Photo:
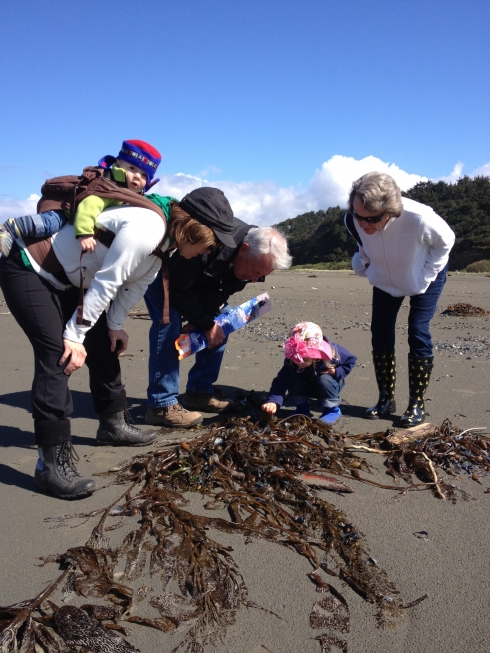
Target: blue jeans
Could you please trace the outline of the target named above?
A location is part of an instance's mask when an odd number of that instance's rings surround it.
[[[337,380],[332,376],[328,374],[323,374],[316,376],[296,374],[293,382],[288,391],[291,403],[297,406],[308,402],[308,397],[316,397],[320,402],[322,409],[331,408],[340,405],[340,393],[345,384],[345,379]]]
[[[63,225],[67,222],[67,218],[64,212],[60,211],[49,211],[37,214],[32,214],[8,220],[8,225],[13,232],[14,237],[18,237],[19,233],[23,237],[31,237],[42,238],[50,236],[59,231]]]
[[[410,297],[410,308],[408,322],[408,342],[411,357],[429,357],[433,356],[432,339],[429,329],[430,323],[435,311],[446,280],[447,265],[430,284],[424,293]],[[372,319],[371,325],[373,353],[380,353],[391,352],[395,350],[395,328],[398,311],[405,297],[394,297],[376,287],[373,287]]]
[[[149,383],[147,391],[148,405],[154,407],[167,407],[178,403],[179,387],[179,363],[178,356],[175,346],[175,341],[181,334],[182,323],[180,313],[170,304],[170,324],[166,325],[161,323],[164,297],[161,271],[155,280],[148,288],[144,297],[152,323],[149,334]],[[200,393],[213,393],[213,385],[217,380],[227,341],[227,337],[220,346],[212,349],[204,349],[196,354],[196,362],[189,372],[187,390]],[[225,313],[231,311],[227,304],[220,312]]]

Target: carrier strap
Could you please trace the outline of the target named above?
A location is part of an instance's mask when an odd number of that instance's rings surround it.
[[[170,323],[169,295],[169,257],[168,252],[165,252],[163,257],[161,258],[162,262],[161,271],[162,269],[162,281],[164,296],[163,310],[163,314],[161,324],[166,325]]]
[[[93,326],[91,322],[83,318],[84,298],[85,291],[83,286],[84,278],[83,273],[82,260],[83,256],[86,252],[82,250],[80,257],[79,274],[80,281],[79,286],[79,294],[78,305],[76,311],[76,324],[90,327]]]

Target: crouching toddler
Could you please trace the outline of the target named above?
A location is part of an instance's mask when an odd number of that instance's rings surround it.
[[[273,415],[283,403],[287,392],[291,403],[296,407],[292,415],[310,415],[309,398],[314,396],[320,401],[322,412],[320,420],[327,424],[332,424],[338,420],[341,415],[340,405],[340,393],[345,384],[345,379],[356,364],[357,358],[341,345],[331,342],[325,337],[317,324],[309,322],[302,322],[292,327],[289,338],[284,343],[285,362],[272,383],[266,403],[262,406],[262,410]]]

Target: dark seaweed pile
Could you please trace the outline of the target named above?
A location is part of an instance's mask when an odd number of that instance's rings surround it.
[[[400,486],[381,485],[360,474],[370,470],[366,460],[352,452],[352,445],[385,453],[389,473],[407,482],[404,491],[428,488],[455,500],[456,487],[433,476],[435,466],[453,474],[463,471],[468,460],[483,474],[488,470],[487,439],[453,430],[449,422],[424,439],[391,447],[387,433],[356,437],[357,445],[348,444],[346,438],[324,425],[299,416],[287,422],[260,424],[247,419],[233,419],[192,440],[140,454],[107,473],[113,484],[125,484],[125,492],[108,509],[85,515],[66,516],[55,520],[102,515],[86,546],[73,548],[55,559],[68,566],[60,578],[35,599],[0,609],[0,651],[29,653],[74,651],[79,647],[93,651],[136,651],[114,630],[124,635],[130,622],[168,632],[186,625],[186,634],[177,649],[198,653],[222,639],[241,606],[260,608],[249,600],[245,581],[232,557],[231,549],[210,538],[209,528],[250,539],[261,538],[293,549],[309,563],[309,577],[323,596],[316,602],[310,616],[310,626],[327,630],[317,637],[323,653],[328,653],[334,647],[347,652],[347,643],[337,635],[349,630],[349,609],[345,597],[326,580],[335,576],[376,607],[379,626],[395,626],[406,608],[425,598],[403,606],[396,589],[368,551],[363,535],[346,515],[299,478],[303,473],[315,471],[318,477],[327,472],[401,491]],[[185,491],[209,495],[206,510],[218,509],[230,518],[196,515],[186,509]],[[75,608],[59,607],[50,598],[58,586],[63,586],[63,596],[76,595],[97,601]],[[119,546],[109,543],[110,531],[126,523],[136,525]],[[141,584],[148,575],[152,584]],[[118,516],[119,523],[107,522]]]
[[[442,310],[442,315],[446,315],[455,316],[465,317],[484,316],[489,314],[487,310],[465,303],[458,303],[453,305],[449,305],[443,312]]]

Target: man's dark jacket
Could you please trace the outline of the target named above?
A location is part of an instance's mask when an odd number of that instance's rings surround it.
[[[247,281],[239,280],[235,275],[231,263],[249,230],[255,228],[234,217],[234,228],[231,234],[237,246],[214,248],[211,253],[188,259],[183,258],[178,251],[171,256],[169,262],[170,292],[171,303],[189,323],[202,330],[206,331],[212,328],[214,324],[214,318],[220,313],[220,307],[227,303],[229,296],[242,290],[246,285]]]

